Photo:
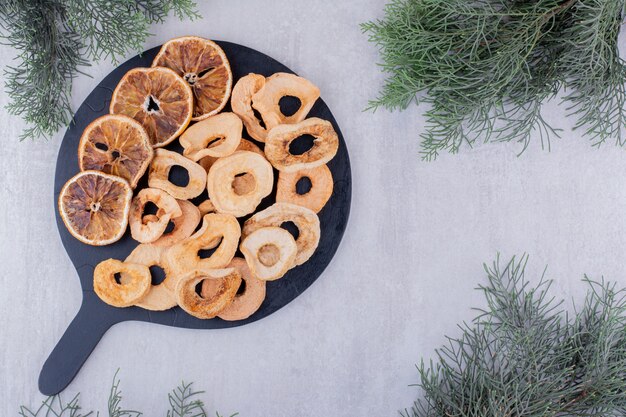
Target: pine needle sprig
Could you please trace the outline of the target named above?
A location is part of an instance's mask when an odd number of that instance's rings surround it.
[[[195,391],[191,388],[193,383],[185,383],[183,380],[179,386],[178,386],[168,394],[168,398],[170,405],[170,409],[167,413],[167,417],[208,417],[203,401],[197,397],[205,392],[203,391]],[[231,417],[235,417],[240,414],[236,413],[229,416]],[[217,411],[216,413],[216,417],[222,417]]]
[[[25,406],[20,406],[19,417],[93,417],[93,411],[82,415],[79,401],[79,394],[77,394],[68,402],[64,402],[61,397],[61,393],[44,399],[39,407],[33,411]],[[167,417],[207,417],[203,402],[197,397],[204,392],[191,390],[192,383],[187,384],[183,382],[173,390],[168,396],[171,409],[167,413]],[[107,411],[106,415],[109,417],[140,417],[144,414],[142,412],[125,409],[121,406],[122,400],[122,393],[120,387],[120,379],[118,378],[119,368],[115,373],[112,382],[107,403]],[[229,417],[236,417],[239,413],[235,413]],[[216,417],[221,417],[220,413],[216,412]],[[96,416],[100,416],[99,412]]]
[[[20,116],[29,124],[19,139],[49,137],[70,122],[72,114],[70,97],[73,79],[92,61],[107,59],[115,61],[130,51],[140,52],[149,33],[149,26],[153,23],[161,23],[171,12],[179,18],[197,18],[196,5],[193,0],[5,0],[0,3],[0,37],[4,43],[17,49],[17,64],[5,68],[5,88],[11,100],[7,108],[11,114]]]
[[[120,379],[118,378],[119,368],[115,373],[113,379],[108,401],[108,417],[140,417],[143,413],[136,411],[123,409],[121,405],[122,399],[122,393],[119,387],[120,385]]]
[[[626,74],[626,67],[619,55],[618,38],[625,14],[624,9],[626,5],[623,1],[588,0],[576,4],[564,23],[566,27],[555,42],[562,42],[565,46],[559,61],[559,71],[566,75],[565,84],[570,92],[565,98],[569,113],[577,118],[576,128],[584,129],[586,135],[590,137],[594,146],[598,146],[610,139],[614,139],[617,145],[622,146],[626,144]]]
[[[47,397],[37,409],[32,412],[27,406],[20,406],[19,417],[88,417],[93,415],[93,411],[86,414],[80,413],[81,408],[79,404],[79,394],[77,394],[68,402],[64,402],[60,394],[53,396]]]
[[[190,416],[195,417],[207,417],[203,402],[197,398],[204,391],[193,391],[191,387],[193,383],[186,384],[183,380],[180,385],[173,390],[168,396],[171,409],[167,413],[167,417],[186,417]]]
[[[422,157],[427,160],[435,159],[444,150],[455,154],[464,146],[472,146],[479,142],[519,142],[525,151],[533,136],[538,135],[543,147],[550,147],[550,138],[559,136],[559,129],[549,125],[542,115],[543,104],[565,87],[570,94],[566,97],[570,112],[578,118],[577,128],[581,128],[597,145],[612,137],[621,145],[625,141],[623,129],[626,95],[626,68],[617,51],[617,37],[624,14],[624,0],[482,0],[469,2],[462,0],[392,0],[386,6],[384,19],[363,24],[362,29],[379,49],[382,57],[381,71],[389,74],[378,98],[370,102],[370,108],[406,109],[412,103],[426,103],[430,108],[425,112],[426,124],[425,131],[421,133]]]
[[[81,34],[83,39],[84,55],[88,60],[99,60],[103,58],[116,62],[118,58],[130,50],[137,51],[141,49],[143,42],[149,35],[149,25],[151,21],[143,14],[134,7],[128,7],[120,8],[112,7],[107,2],[87,0],[65,0],[64,15],[68,28],[71,32]],[[132,28],[133,35],[129,36],[128,29],[123,28]],[[93,16],[99,16],[95,20]]]
[[[447,344],[436,351],[435,359],[418,365],[419,385],[423,391],[423,396],[415,402],[411,410],[404,410],[401,415],[407,417],[431,417],[452,416],[459,417],[498,416],[507,417],[622,416],[626,410],[626,292],[605,281],[595,282],[585,276],[589,290],[582,307],[570,316],[564,308],[563,302],[549,295],[551,282],[542,276],[538,284],[532,286],[524,276],[528,256],[522,256],[520,260],[513,258],[503,266],[498,258],[491,267],[485,267],[488,283],[479,287],[486,299],[486,308],[481,310],[473,322],[460,326],[461,336],[447,338]]]
[[[5,35],[4,42],[14,47],[18,52],[19,65],[9,66],[5,69],[6,80],[5,88],[11,100],[7,110],[14,115],[20,115],[30,125],[23,133],[20,139],[50,135],[68,123],[71,115],[70,99],[71,89],[71,81],[76,75],[79,66],[85,66],[89,63],[79,53],[82,43],[79,35],[61,27],[60,16],[63,11],[62,7],[56,2],[47,1],[37,2],[18,0],[8,0],[0,3],[0,24]]]
[[[606,416],[623,415],[626,411],[626,290],[617,288],[615,283],[608,283],[603,280],[596,282],[585,276],[585,280],[589,287],[589,293],[581,309],[577,313],[568,335],[567,343],[577,348],[571,363],[571,380],[576,389],[565,404],[579,404],[575,407],[581,410],[593,410],[594,414]]]

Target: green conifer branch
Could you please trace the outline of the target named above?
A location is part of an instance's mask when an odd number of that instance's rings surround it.
[[[500,417],[623,416],[626,409],[626,290],[603,280],[596,282],[585,276],[588,292],[582,306],[569,315],[562,302],[550,296],[550,282],[542,276],[535,286],[524,277],[528,256],[522,256],[518,261],[515,257],[503,264],[498,258],[491,267],[485,266],[487,284],[479,287],[486,299],[486,305],[472,323],[460,325],[460,336],[447,337],[448,343],[438,350],[434,359],[428,363],[423,362],[418,366],[419,384],[424,392],[411,409],[400,413],[406,417],[475,417],[479,416]]]
[[[17,49],[17,63],[5,69],[5,88],[11,100],[7,108],[11,114],[21,116],[29,125],[19,138],[35,138],[51,136],[69,123],[73,114],[70,101],[72,81],[90,62],[105,59],[115,61],[130,51],[140,52],[149,33],[149,25],[163,21],[168,14],[172,13],[181,19],[198,17],[194,1],[189,0],[4,0],[0,4],[0,37],[4,43]]]
[[[519,142],[523,151],[528,145],[536,134],[544,147],[549,147],[550,138],[560,135],[558,129],[548,124],[542,115],[542,105],[564,88],[566,95],[564,101],[570,115],[577,118],[577,126],[597,146],[610,139],[622,146],[626,141],[624,125],[626,121],[626,64],[619,56],[617,40],[624,17],[624,0],[482,0],[476,1],[454,0],[391,0],[385,9],[385,19],[362,24],[363,30],[380,50],[382,59],[381,69],[389,75],[378,98],[370,102],[370,108],[406,109],[411,103],[423,102],[429,105],[425,113],[426,125],[421,135],[423,159],[431,160],[444,151],[456,153],[463,147],[482,142]]]
[[[167,414],[168,417],[207,417],[203,402],[198,397],[204,391],[192,391],[192,384],[183,382],[168,394],[168,400],[171,407]],[[79,394],[77,394],[68,402],[63,401],[60,394],[45,398],[42,402],[40,406],[33,411],[25,406],[20,406],[19,417],[93,417],[95,413],[89,412],[86,414],[82,414],[82,409],[79,403]],[[145,414],[138,411],[124,409],[121,404],[123,399],[118,376],[119,369],[115,372],[109,393],[107,415],[109,417],[139,417]],[[229,417],[236,417],[239,413],[235,413]],[[220,417],[220,414],[216,412],[216,416]]]

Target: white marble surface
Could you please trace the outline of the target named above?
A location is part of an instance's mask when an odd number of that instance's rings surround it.
[[[540,272],[547,263],[557,296],[579,298],[583,292],[582,275],[603,276],[626,285],[624,217],[626,202],[624,150],[609,146],[594,151],[578,133],[569,131],[573,121],[563,119],[563,108],[548,104],[549,119],[566,129],[562,139],[552,142],[552,152],[542,151],[536,141],[520,159],[514,145],[484,146],[426,164],[418,158],[418,136],[422,122],[418,108],[399,113],[362,111],[384,80],[376,67],[378,54],[361,33],[359,23],[381,16],[384,0],[318,1],[291,0],[239,1],[200,1],[204,20],[181,23],[174,19],[152,28],[154,35],[146,42],[146,49],[178,35],[193,34],[241,43],[271,55],[318,84],[342,128],[350,152],[353,172],[352,212],[345,238],[329,269],[310,289],[280,312],[252,325],[217,331],[193,331],[140,323],[120,323],[106,334],[65,394],[81,391],[84,405],[105,411],[109,382],[116,368],[120,367],[126,406],[143,410],[146,416],[164,415],[167,391],[184,378],[204,390],[208,408],[226,413],[239,411],[241,416],[333,416],[396,415],[397,410],[409,405],[416,394],[414,364],[444,341],[444,333],[455,333],[455,322],[472,317],[470,307],[482,301],[473,288],[484,279],[481,262],[492,260],[498,250],[505,256],[525,252],[531,253],[531,271]],[[24,125],[0,109],[1,142],[0,273],[0,416],[17,415],[18,404],[38,402],[37,379],[42,364],[79,307],[81,294],[75,271],[61,245],[54,218],[53,176],[61,132],[46,143],[19,143],[17,137]],[[74,85],[74,109],[114,66],[104,61],[88,69],[93,78],[79,76]],[[0,65],[10,64],[15,52],[0,46]],[[9,99],[0,93],[0,107]]]

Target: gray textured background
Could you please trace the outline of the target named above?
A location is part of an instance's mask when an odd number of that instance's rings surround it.
[[[472,317],[470,307],[482,301],[473,288],[484,279],[481,262],[492,260],[498,250],[505,256],[528,251],[531,255],[531,271],[540,272],[547,263],[549,277],[555,278],[554,295],[578,299],[583,294],[582,275],[604,276],[626,285],[624,217],[626,203],[624,150],[609,146],[594,151],[577,132],[572,133],[560,107],[548,103],[549,119],[565,129],[563,139],[552,142],[552,152],[543,152],[536,141],[520,159],[515,145],[484,146],[426,164],[418,158],[418,136],[423,122],[416,107],[402,113],[362,112],[384,80],[375,64],[379,55],[360,32],[359,23],[381,16],[384,0],[318,1],[248,1],[200,2],[204,20],[180,23],[174,18],[152,29],[155,34],[145,43],[148,49],[172,37],[191,34],[240,43],[267,53],[319,85],[344,134],[352,160],[354,186],[352,212],[345,238],[331,266],[307,292],[281,311],[257,323],[233,329],[206,332],[162,327],[143,323],[121,323],[107,333],[65,394],[81,391],[84,405],[105,411],[109,382],[119,366],[127,406],[145,411],[147,416],[165,415],[167,392],[183,378],[204,389],[207,406],[225,413],[239,411],[241,416],[391,416],[412,402],[417,389],[407,386],[416,381],[415,363],[444,341],[444,333],[455,333],[455,322]],[[18,404],[38,402],[37,380],[40,367],[78,309],[81,295],[77,276],[61,244],[54,219],[53,174],[62,132],[46,143],[19,143],[16,138],[25,125],[0,110],[3,137],[0,141],[0,266],[0,327],[0,416],[17,415]],[[74,109],[115,65],[101,61],[88,70],[93,78],[80,76],[74,84]],[[0,65],[10,64],[15,52],[0,46]],[[9,99],[0,93],[0,107]]]

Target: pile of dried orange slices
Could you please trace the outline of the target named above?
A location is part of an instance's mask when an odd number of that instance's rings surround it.
[[[306,117],[319,96],[319,89],[309,81],[292,74],[277,73],[267,77],[250,73],[234,84],[229,62],[223,50],[212,41],[197,37],[182,37],[165,43],[149,68],[135,68],[126,73],[113,92],[109,114],[96,119],[83,132],[78,149],[80,172],[66,183],[59,194],[59,212],[72,236],[89,245],[106,245],[120,240],[130,224],[131,237],[141,243],[123,260],[107,259],[94,269],[94,290],[104,302],[117,307],[137,306],[157,311],[179,306],[193,316],[204,319],[219,317],[225,320],[240,320],[248,317],[260,307],[265,297],[265,282],[282,278],[287,271],[307,261],[317,249],[321,232],[318,214],[333,193],[333,177],[326,164],[337,154],[339,138],[329,121]],[[296,155],[290,151],[291,142],[304,135],[314,136],[312,148]],[[301,105],[294,114],[282,114],[279,102],[285,95],[298,98]],[[185,186],[169,181],[172,167],[185,170],[189,178]],[[157,265],[165,271],[165,280],[154,285],[149,267]],[[262,200],[276,191],[276,203],[261,211],[256,210]],[[304,195],[295,190],[302,178],[309,180],[310,188]],[[163,148],[178,138],[183,154]],[[291,222],[299,229],[295,237],[281,226]],[[132,193],[148,170],[148,186]],[[209,198],[197,205],[191,203],[206,191]],[[221,112],[229,101],[233,112]],[[238,219],[249,215],[242,228]],[[251,140],[243,138],[244,126]],[[239,248],[244,258],[234,257]]]

